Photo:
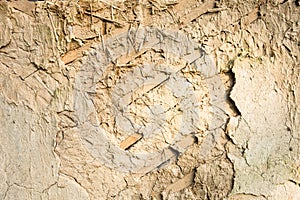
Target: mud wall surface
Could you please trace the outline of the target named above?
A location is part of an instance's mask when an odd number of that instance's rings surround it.
[[[236,200],[269,199],[279,200],[300,199],[300,144],[300,69],[299,62],[300,10],[299,1],[291,0],[249,1],[241,2],[233,0],[187,0],[93,1],[89,0],[75,1],[2,1],[0,3],[0,200],[33,199],[97,200],[102,199],[222,199]]]

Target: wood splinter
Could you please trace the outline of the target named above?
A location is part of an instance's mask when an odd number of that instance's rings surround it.
[[[195,176],[195,171],[193,171],[191,172],[175,182],[167,187],[166,190],[169,193],[179,192],[179,191],[183,190],[183,189],[188,187],[193,184]]]
[[[120,148],[124,150],[126,150],[136,143],[137,142],[143,137],[141,134],[134,134],[132,135],[131,135],[124,140],[120,143]]]

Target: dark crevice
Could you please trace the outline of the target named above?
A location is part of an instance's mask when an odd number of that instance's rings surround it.
[[[297,182],[291,179],[289,180],[288,181],[298,186],[299,187],[300,187],[300,183]]]
[[[1,46],[0,45],[0,49],[4,49],[4,48],[9,46],[11,44],[11,40],[9,40],[9,42]],[[8,53],[4,51],[3,52],[1,50],[1,53],[6,53],[4,54]]]
[[[236,80],[234,72],[233,73],[232,69],[230,69],[224,73],[228,76],[229,80],[229,85],[230,83],[229,87],[226,92],[226,98],[227,96],[226,100],[229,105],[229,106],[236,115],[237,116],[241,115],[241,113],[236,105],[234,101],[230,96],[231,93],[233,88],[236,83]]]
[[[287,2],[288,2],[288,0],[285,0],[279,4],[283,4]]]
[[[40,70],[41,69],[37,69],[35,70],[29,74],[24,77],[20,76],[18,77],[23,81],[27,80],[26,79],[34,74]]]

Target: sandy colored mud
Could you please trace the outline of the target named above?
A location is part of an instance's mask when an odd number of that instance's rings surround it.
[[[148,199],[259,200],[264,199],[281,200],[300,199],[300,142],[300,67],[299,63],[300,49],[300,6],[297,0],[244,1],[224,0],[219,1],[211,0],[200,1],[192,0],[90,1],[41,1],[35,2],[23,0],[6,1],[0,2],[0,199],[6,200],[31,199],[97,200],[106,199]]]

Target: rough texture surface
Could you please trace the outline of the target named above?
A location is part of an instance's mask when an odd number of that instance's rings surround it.
[[[292,0],[248,1],[242,3],[234,0],[206,1],[187,0],[95,1],[55,1],[33,2],[21,0],[17,1],[0,1],[0,199],[81,199],[228,199],[232,200],[269,199],[281,200],[300,199],[300,176],[299,172],[300,158],[300,110],[300,69],[299,60],[300,12],[299,1]]]

